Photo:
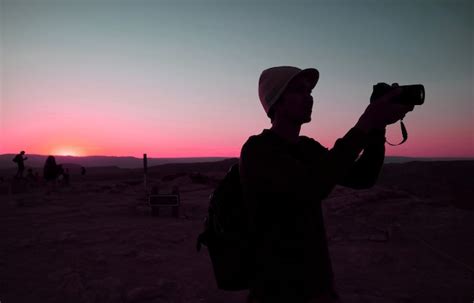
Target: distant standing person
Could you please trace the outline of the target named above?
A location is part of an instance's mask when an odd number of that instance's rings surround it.
[[[47,182],[56,180],[59,174],[59,168],[60,168],[56,163],[55,157],[53,156],[48,156],[45,163],[43,171],[43,176],[44,178]]]
[[[25,151],[21,151],[20,153],[16,155],[13,159],[13,162],[17,163],[18,169],[15,177],[18,178],[23,178],[23,173],[25,168],[24,163],[24,161],[28,159],[27,157],[22,157],[25,155]]]
[[[81,176],[84,176],[86,173],[86,168],[82,166],[81,169]]]
[[[68,186],[70,182],[70,177],[69,170],[67,167],[62,174],[63,178],[63,184],[64,186]]]

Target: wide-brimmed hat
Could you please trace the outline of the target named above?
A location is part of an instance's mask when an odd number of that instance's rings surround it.
[[[315,87],[319,79],[319,71],[314,68],[303,69],[291,66],[279,66],[266,69],[261,74],[259,80],[259,85],[258,90],[261,103],[268,117],[271,108],[278,100],[291,80],[297,76],[301,75],[307,78],[311,83],[311,89]]]

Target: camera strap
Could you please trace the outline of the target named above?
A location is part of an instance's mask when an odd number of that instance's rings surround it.
[[[403,122],[403,119],[401,119],[400,122],[401,130],[403,138],[403,139],[400,143],[396,144],[393,144],[385,140],[389,145],[394,146],[400,145],[402,144],[407,140],[408,136],[406,128]]]

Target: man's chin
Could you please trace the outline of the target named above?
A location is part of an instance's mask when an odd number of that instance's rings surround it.
[[[309,116],[305,117],[302,122],[304,125],[304,123],[308,123],[311,122],[312,119],[310,114]]]
[[[302,124],[309,123],[311,120],[311,115],[306,115],[308,116],[301,116],[293,120],[295,124],[296,123],[302,125]]]

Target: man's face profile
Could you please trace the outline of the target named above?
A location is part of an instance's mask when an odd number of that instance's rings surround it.
[[[275,114],[294,123],[301,124],[307,123],[311,121],[311,117],[313,102],[311,82],[303,76],[297,76],[289,83],[277,104],[276,111],[278,112]]]

